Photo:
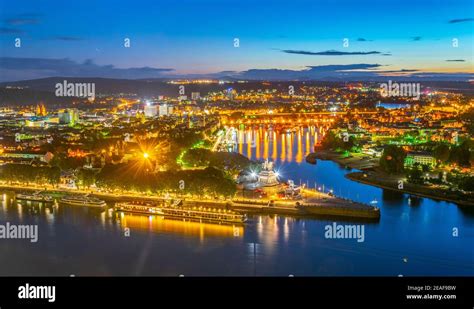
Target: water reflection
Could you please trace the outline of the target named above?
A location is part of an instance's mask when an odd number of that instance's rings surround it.
[[[130,214],[121,213],[117,214],[120,218],[120,224],[122,228],[138,229],[155,233],[169,233],[187,236],[197,237],[202,240],[206,237],[229,237],[242,238],[244,235],[244,226],[228,225],[223,225],[190,221],[175,220],[161,217],[163,216],[149,216]]]
[[[396,206],[400,205],[400,203],[405,201],[406,199],[405,194],[401,192],[397,191],[382,189],[382,200],[384,204],[385,205],[389,206],[391,205]]]
[[[423,198],[416,196],[410,195],[407,199],[408,205],[413,207],[417,207],[421,205],[423,201]]]
[[[307,154],[311,152],[315,144],[319,142],[322,135],[317,132],[324,132],[324,129],[313,126],[305,127],[285,128],[281,128],[277,130],[271,127],[260,127],[240,127],[235,135],[233,134],[235,145],[234,151],[246,156],[250,158],[254,158],[260,160],[271,159],[274,161],[278,160],[282,162],[302,162]],[[232,130],[238,130],[233,127]]]
[[[39,225],[40,241],[34,246],[26,246],[22,241],[0,241],[0,249],[3,253],[0,275],[62,275],[71,273],[71,266],[75,267],[73,273],[121,275],[137,274],[137,260],[141,260],[138,274],[155,275],[264,275],[301,276],[324,275],[384,275],[388,276],[445,275],[474,276],[474,250],[472,246],[474,231],[474,210],[453,204],[382,189],[351,181],[346,178],[347,170],[330,161],[320,161],[315,165],[305,163],[304,157],[323,136],[326,129],[316,127],[292,128],[288,131],[282,128],[246,128],[242,126],[234,135],[236,151],[253,159],[272,159],[285,178],[333,190],[338,194],[367,204],[376,199],[381,210],[380,222],[372,224],[362,223],[365,227],[365,241],[361,243],[348,239],[328,239],[324,237],[325,226],[335,221],[342,224],[347,222],[333,219],[301,219],[279,216],[251,216],[244,227],[180,221],[140,215],[117,216],[112,209],[100,212],[81,207],[17,204],[10,193],[1,194],[0,221],[33,222]],[[131,237],[124,237],[124,227],[131,228]],[[453,237],[453,227],[459,229],[459,237]]]

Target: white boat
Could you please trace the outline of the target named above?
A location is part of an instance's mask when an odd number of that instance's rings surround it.
[[[225,224],[243,224],[247,219],[246,215],[237,213],[231,210],[215,208],[197,207],[181,207],[182,200],[175,200],[171,203],[167,203],[166,201],[156,202],[139,202],[141,201],[116,203],[114,209],[119,212],[127,212],[144,214],[149,215],[155,215],[193,221],[198,221],[215,222]]]
[[[50,196],[43,194],[39,192],[36,192],[32,193],[22,193],[16,194],[16,199],[19,200],[31,201],[38,202],[53,202],[53,198]]]
[[[63,197],[62,197],[59,202],[63,204],[73,205],[78,206],[83,206],[97,208],[105,208],[107,205],[105,201],[94,197],[91,197],[87,195],[67,195]]]

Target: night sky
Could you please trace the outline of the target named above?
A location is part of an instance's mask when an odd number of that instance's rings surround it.
[[[267,71],[271,69],[288,69],[282,77],[300,76],[299,70],[324,72],[328,77],[336,71],[357,69],[373,74],[419,74],[423,75],[463,73],[463,77],[472,77],[474,48],[473,37],[474,2],[470,0],[448,1],[424,0],[370,1],[298,1],[261,1],[251,0],[191,1],[37,1],[5,1],[0,3],[0,81],[20,80],[53,76],[84,76],[137,78],[169,76],[220,76],[222,71],[245,71],[244,76],[278,76],[283,72]],[[21,48],[15,48],[15,38],[21,38]],[[130,48],[124,47],[124,38],[130,38]],[[234,47],[234,38],[239,38],[240,47]],[[458,47],[453,47],[453,39],[458,39]],[[350,45],[343,47],[345,37]]]

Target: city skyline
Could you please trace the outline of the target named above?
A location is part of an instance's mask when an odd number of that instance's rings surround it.
[[[298,80],[351,79],[369,80],[384,76],[467,81],[472,79],[473,68],[472,13],[465,9],[473,5],[467,1],[459,1],[455,4],[432,1],[413,3],[402,1],[396,5],[367,1],[362,4],[345,1],[334,4],[328,1],[316,2],[302,1],[290,4],[282,2],[214,1],[195,3],[185,1],[178,4],[169,1],[147,2],[132,6],[105,1],[98,3],[65,4],[55,1],[39,4],[28,1],[4,3],[0,16],[1,82],[59,76],[81,77],[152,78],[219,78],[228,77],[244,79]],[[125,39],[129,39],[129,47],[125,47]],[[19,37],[20,47],[14,45]]]

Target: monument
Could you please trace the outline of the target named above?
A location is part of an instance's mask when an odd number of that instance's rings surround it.
[[[273,162],[269,162],[268,159],[262,164],[262,170],[259,172],[258,177],[258,181],[260,185],[265,187],[278,185],[279,184],[278,180],[278,176],[279,176],[273,169]]]

